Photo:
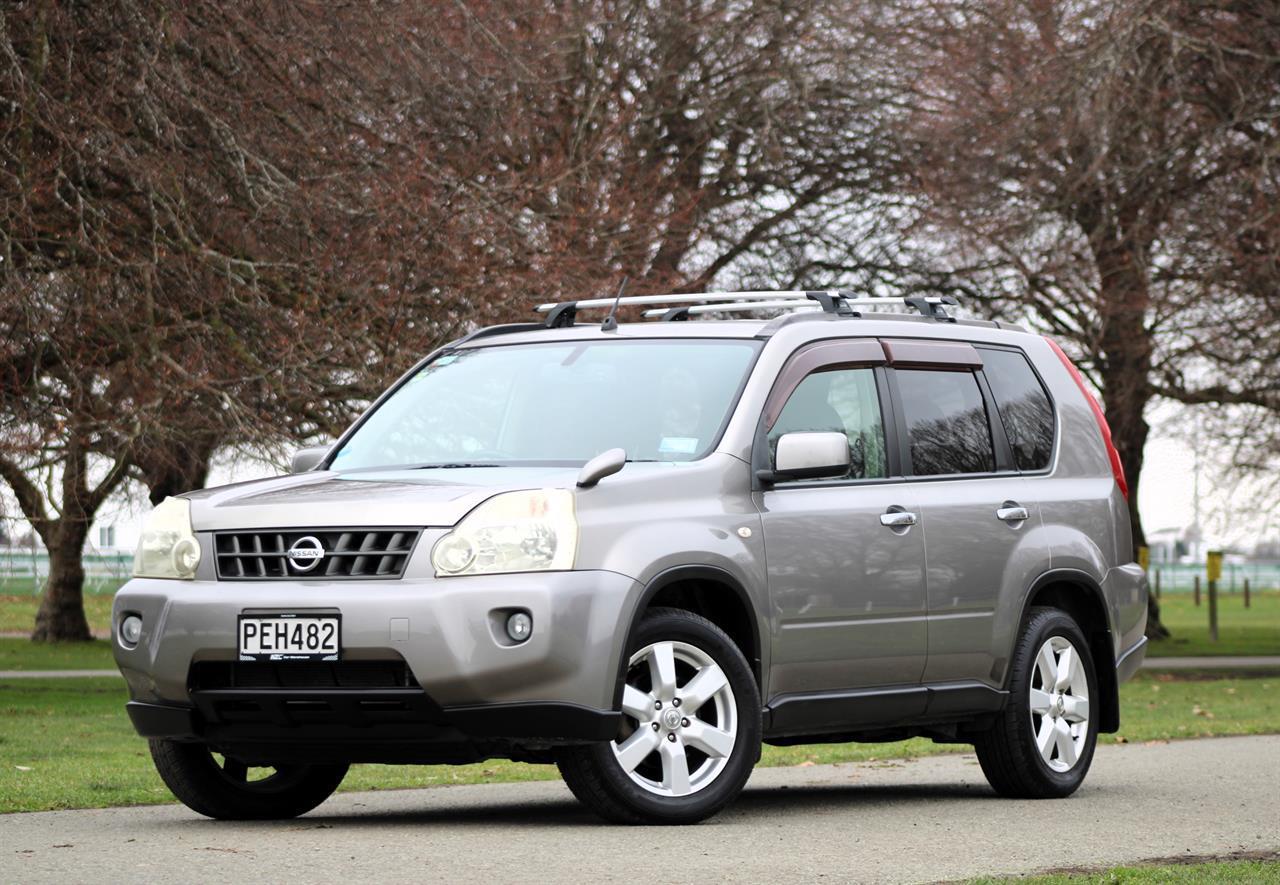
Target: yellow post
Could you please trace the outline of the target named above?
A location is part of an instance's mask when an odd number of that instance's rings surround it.
[[[1150,557],[1150,552],[1148,546],[1141,546],[1137,548],[1138,563],[1144,571],[1149,571]]]
[[[1209,551],[1207,555],[1206,566],[1208,581],[1208,592],[1209,626],[1210,641],[1218,642],[1217,584],[1221,577],[1223,555],[1221,551]]]
[[[1207,555],[1206,564],[1207,580],[1216,582],[1221,579],[1222,569],[1223,553],[1220,551],[1208,551]]]

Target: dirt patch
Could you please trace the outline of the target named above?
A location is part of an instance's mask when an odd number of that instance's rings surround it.
[[[1067,866],[1033,871],[1001,877],[1011,882],[1031,876],[1048,876],[1061,875],[1078,876],[1102,873],[1117,867],[1150,867],[1183,866],[1239,861],[1250,861],[1268,863],[1280,863],[1280,850],[1256,850],[1239,850],[1218,854],[1187,854],[1145,859],[1137,861],[1101,866]],[[939,881],[936,885],[962,885],[971,879]]]
[[[1280,862],[1280,850],[1238,850],[1222,854],[1203,855],[1199,854],[1188,854],[1146,859],[1138,862],[1121,864],[1118,866],[1165,866],[1194,865],[1237,861]],[[1037,875],[1089,874],[1102,872],[1113,867],[1062,867],[1038,872]]]

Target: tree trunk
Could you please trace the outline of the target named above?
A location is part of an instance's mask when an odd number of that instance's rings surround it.
[[[1143,414],[1152,397],[1150,382],[1153,346],[1145,321],[1149,300],[1146,281],[1127,250],[1121,248],[1113,251],[1100,250],[1097,254],[1102,287],[1102,391],[1106,417],[1128,487],[1128,507],[1132,530],[1133,560],[1137,560],[1137,547],[1147,546],[1138,506],[1138,496],[1145,446],[1150,428]],[[1168,638],[1170,633],[1160,620],[1159,602],[1149,593],[1146,637],[1153,639]]]
[[[46,545],[50,560],[50,569],[37,615],[32,640],[45,642],[70,641],[86,641],[92,638],[83,607],[83,585],[85,576],[81,555],[89,524],[87,520],[69,520],[63,517],[50,533]]]

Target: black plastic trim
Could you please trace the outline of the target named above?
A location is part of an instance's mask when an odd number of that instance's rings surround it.
[[[193,706],[165,705],[130,700],[125,706],[137,733],[143,737],[231,744],[287,743],[299,746],[315,743],[427,740],[450,734],[459,739],[547,740],[582,743],[612,739],[617,733],[622,713],[556,702],[526,702],[440,708],[422,689],[368,690],[212,690],[192,693]],[[254,721],[235,721],[225,716],[226,704],[248,703],[256,707]],[[309,715],[319,717],[322,721],[308,722]],[[309,704],[326,709],[309,711]]]
[[[680,581],[692,580],[712,582],[725,586],[734,592],[747,612],[752,632],[753,649],[743,650],[758,681],[762,686],[761,636],[758,615],[744,587],[726,570],[713,566],[688,564],[671,567],[655,575],[646,586],[639,599],[632,615],[617,673],[613,704],[615,709],[620,710],[630,655],[627,650],[631,648],[642,617],[650,602],[659,591]]]
[[[875,370],[875,380],[881,413],[881,419],[886,455],[886,468],[887,478],[899,479],[903,477],[902,447],[901,432],[898,416],[900,411],[894,392],[890,385],[887,367],[877,366]]]
[[[993,444],[996,472],[1003,474],[1017,474],[1017,470],[1011,445],[1008,440],[1006,431],[999,413],[996,400],[983,371],[979,370],[974,373],[982,396],[990,434]]]
[[[128,701],[126,705],[126,711],[137,733],[144,738],[193,739],[197,736],[199,729],[194,708],[185,706],[161,705],[138,701]]]
[[[570,703],[544,702],[525,702],[444,708],[444,714],[450,722],[469,736],[520,739],[541,738],[571,740],[602,741],[616,738],[622,719],[621,712],[600,710]]]
[[[775,697],[766,708],[765,739],[897,728],[965,719],[1002,710],[1007,700],[1007,692],[978,682],[896,686],[803,694],[786,694]]]
[[[945,308],[947,306],[958,306],[958,300],[952,296],[943,296],[936,302],[931,302],[927,297],[915,296],[902,299],[906,304],[916,309],[922,315],[943,322],[956,323],[956,319],[948,314]]]
[[[1099,733],[1113,733],[1119,730],[1120,721],[1119,702],[1119,684],[1114,650],[1113,633],[1106,597],[1099,583],[1087,573],[1076,569],[1060,568],[1041,573],[1031,584],[1024,595],[1019,624],[1025,623],[1032,600],[1041,589],[1051,583],[1073,584],[1082,588],[1091,595],[1098,608],[1102,611],[1105,622],[1103,629],[1083,624],[1079,625],[1089,642],[1104,701],[1100,706]],[[1006,689],[1012,673],[1006,672],[1005,679]]]
[[[557,303],[548,313],[542,325],[545,328],[560,328],[574,325],[577,311],[577,301]]]
[[[906,422],[905,411],[902,407],[902,397],[896,371],[885,367],[884,371],[885,386],[889,393],[889,399],[894,405],[892,418],[894,423],[894,437],[896,444],[899,474],[907,480],[914,476],[909,439],[909,429]]]
[[[216,581],[223,582],[323,581],[394,581],[402,579],[422,537],[428,527],[374,525],[370,526],[303,526],[238,529],[217,529],[209,532]],[[326,575],[320,566],[310,571],[277,575],[250,575],[238,576],[222,573],[223,559],[273,555],[248,551],[233,553],[219,551],[218,544],[221,537],[279,534],[284,535],[321,535],[343,533],[402,533],[414,535],[409,548],[392,552],[351,550],[339,551],[325,549],[322,561],[332,557],[393,556],[404,559],[397,572],[380,575]]]

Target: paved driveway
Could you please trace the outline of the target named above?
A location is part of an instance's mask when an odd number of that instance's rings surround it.
[[[0,816],[0,882],[201,881],[282,882],[420,882],[653,883],[918,882],[1073,865],[1102,865],[1173,855],[1280,849],[1280,735],[1101,747],[1086,785],[1069,801],[1003,801],[990,792],[972,756],[931,757],[912,762],[760,769],[735,807],[706,824],[685,828],[632,828],[601,825],[583,811],[559,782],[341,794],[302,819],[265,825],[210,822],[176,806]]]

